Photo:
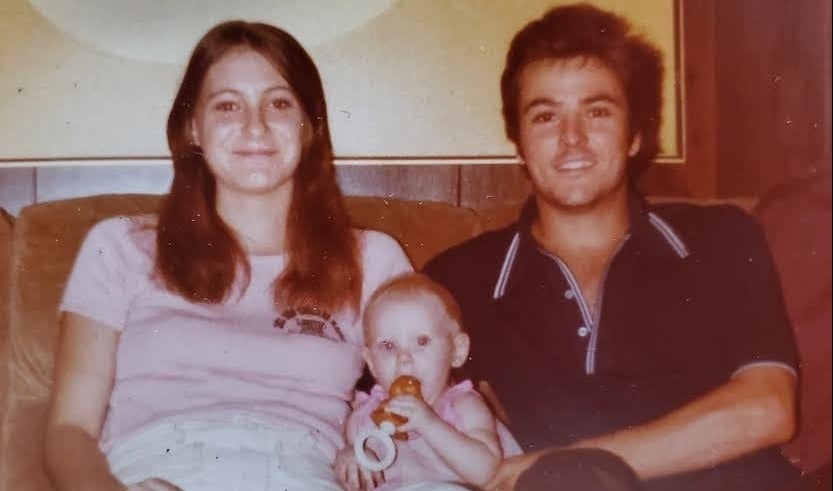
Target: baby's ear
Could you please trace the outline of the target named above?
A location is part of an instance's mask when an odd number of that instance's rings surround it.
[[[470,340],[469,335],[463,332],[459,332],[453,336],[453,346],[454,350],[451,367],[458,368],[464,365],[468,357],[470,345]]]

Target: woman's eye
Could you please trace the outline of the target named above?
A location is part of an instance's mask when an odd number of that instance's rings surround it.
[[[394,346],[393,342],[389,341],[380,341],[379,346],[384,350],[393,350]]]
[[[227,101],[223,101],[216,104],[214,109],[222,112],[226,112],[233,111],[237,109],[237,104],[233,102]]]
[[[417,337],[417,344],[420,346],[425,346],[429,344],[430,344],[430,337],[425,335],[424,335]]]
[[[271,104],[273,108],[278,109],[286,109],[290,108],[292,104],[291,103],[288,99],[282,98],[277,99],[273,100]]]

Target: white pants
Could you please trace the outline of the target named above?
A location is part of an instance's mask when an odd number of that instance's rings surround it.
[[[309,431],[296,429],[284,430],[262,425],[250,418],[240,416],[231,423],[206,421],[162,422],[150,426],[128,437],[106,452],[111,471],[123,483],[128,485],[153,477],[162,478],[187,491],[341,491],[331,468],[331,462],[316,446],[316,441]]]

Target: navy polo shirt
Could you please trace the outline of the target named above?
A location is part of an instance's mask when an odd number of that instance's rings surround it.
[[[536,211],[530,201],[516,224],[502,230],[486,233],[441,254],[426,266],[426,273],[447,287],[462,306],[464,326],[472,338],[471,354],[462,376],[489,381],[507,411],[513,433],[527,451],[562,444],[655,420],[727,382],[736,372],[757,364],[774,364],[795,371],[795,350],[772,260],[762,235],[752,218],[737,207],[681,204],[650,205],[634,194],[630,200],[630,230],[611,260],[601,282],[598,316],[594,319],[566,263],[540,248],[529,231]]]

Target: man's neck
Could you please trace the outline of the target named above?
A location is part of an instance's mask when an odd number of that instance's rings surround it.
[[[542,247],[554,254],[565,259],[588,253],[596,255],[611,255],[627,232],[629,227],[628,193],[626,189],[621,192],[586,208],[576,209],[554,206],[537,197],[537,215],[532,227],[533,235]]]
[[[593,317],[597,318],[603,286],[602,280],[613,256],[627,234],[629,226],[629,216],[627,190],[584,209],[566,209],[549,205],[542,200],[538,200],[538,213],[532,227],[532,232],[539,245],[565,262],[578,284],[582,295],[590,309]]]

